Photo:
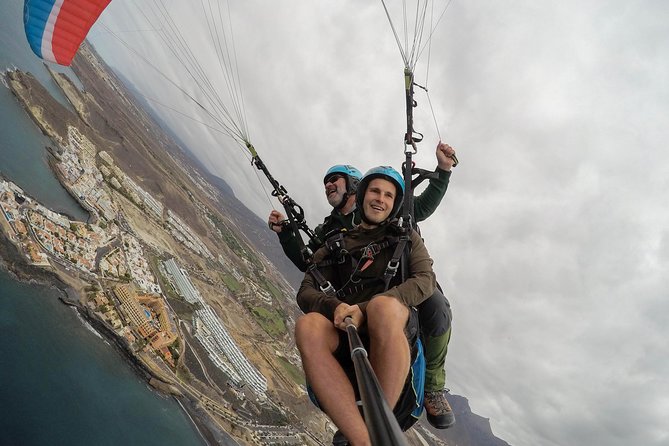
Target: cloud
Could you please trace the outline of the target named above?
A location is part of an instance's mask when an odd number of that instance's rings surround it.
[[[416,81],[428,84],[429,99],[417,88],[414,127],[426,135],[415,158],[421,167],[434,167],[434,144],[439,137],[455,146],[462,164],[455,169],[444,204],[421,228],[441,282],[455,309],[454,332],[447,365],[450,388],[468,397],[474,411],[491,419],[494,433],[514,445],[661,445],[669,438],[665,420],[669,414],[667,272],[669,264],[669,212],[665,204],[669,181],[669,122],[669,58],[669,6],[663,2],[499,2],[481,1],[451,2],[416,70]],[[377,164],[401,164],[405,126],[402,62],[381,6],[356,2],[246,2],[230,6],[251,139],[274,175],[304,208],[313,227],[329,210],[322,194],[322,174],[332,163],[353,163],[363,170]],[[263,218],[272,206],[242,151],[224,137],[156,107],[202,160],[232,185],[236,194]],[[139,63],[108,35],[100,34],[93,42],[104,57],[148,94],[171,100],[177,109],[199,114],[172,86],[164,84],[151,68]],[[200,60],[217,74],[198,12],[171,1],[169,7],[193,41]],[[193,88],[181,70],[162,56],[154,34],[146,32],[133,41],[166,74]],[[113,2],[104,21],[111,29],[126,30],[146,24],[129,5]]]

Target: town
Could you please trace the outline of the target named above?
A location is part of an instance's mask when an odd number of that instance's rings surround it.
[[[84,304],[130,346],[137,356],[152,363],[148,366],[168,376],[196,395],[212,415],[249,430],[252,444],[320,444],[318,438],[309,433],[284,425],[259,424],[252,413],[230,411],[230,404],[210,397],[178,378],[177,363],[184,345],[179,326],[184,323],[199,342],[210,360],[226,377],[226,385],[241,400],[251,399],[255,403],[283,413],[283,409],[268,397],[268,380],[248,358],[237,344],[214,309],[207,303],[191,279],[189,271],[181,265],[176,257],[153,259],[145,251],[156,249],[134,232],[114,197],[120,195],[134,205],[144,217],[160,225],[181,246],[205,261],[216,263],[234,285],[240,298],[245,299],[255,296],[262,302],[271,303],[273,294],[264,287],[245,277],[234,263],[220,254],[216,257],[186,222],[126,175],[107,152],[99,151],[75,126],[69,126],[66,142],[49,148],[52,167],[63,185],[90,215],[88,222],[74,221],[47,208],[26,194],[22,188],[10,181],[0,180],[0,208],[2,212],[1,226],[10,239],[24,253],[28,263],[46,268],[56,265],[74,273],[89,283]],[[167,297],[168,292],[193,308],[192,319],[182,321]],[[294,350],[282,356],[297,364],[297,355]],[[210,220],[210,225],[220,231],[215,222]]]

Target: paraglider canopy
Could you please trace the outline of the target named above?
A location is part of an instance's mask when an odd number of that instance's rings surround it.
[[[91,27],[112,0],[25,0],[24,7],[24,26],[27,39],[33,52],[42,59],[62,65],[70,65],[75,54]]]

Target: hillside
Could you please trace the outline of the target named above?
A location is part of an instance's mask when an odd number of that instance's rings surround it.
[[[152,104],[141,95],[132,82],[116,71],[112,70],[115,74],[126,86],[137,102],[141,104],[167,136],[172,140],[175,144],[166,146],[166,150],[170,151],[174,156],[188,163],[194,170],[199,171],[209,184],[217,188],[220,193],[219,202],[222,209],[231,216],[231,220],[238,222],[238,228],[254,246],[270,260],[296,290],[303,277],[303,273],[296,269],[292,263],[286,258],[278,242],[275,233],[268,229],[264,220],[248,209],[235,195],[232,189],[225,180],[209,170],[206,165],[199,161],[183,140],[156,114],[152,112],[153,108]]]
[[[208,172],[204,175],[209,182],[218,189],[221,194],[221,205],[232,215],[234,220],[240,222],[238,227],[254,245],[259,250],[264,253],[293,286],[299,285],[302,275],[285,256],[278,243],[275,234],[266,227],[265,222],[247,208],[242,202],[238,200],[225,180],[209,172],[188,150],[187,146],[168,130],[191,161],[193,165],[202,172]],[[496,437],[492,431],[489,420],[472,412],[467,398],[457,395],[451,395],[449,399],[457,419],[457,423],[453,428],[446,430],[438,430],[433,428],[424,420],[418,424],[449,445],[470,446],[510,446],[507,442]],[[158,117],[152,115],[163,128],[168,128]]]
[[[157,128],[161,128],[164,138],[169,138],[170,143],[163,146],[182,165],[192,171],[194,176],[202,178],[206,183],[214,188],[215,192],[212,196],[219,206],[219,210],[227,216],[237,231],[241,232],[254,247],[264,254],[293,287],[298,286],[303,275],[285,258],[274,233],[267,228],[265,221],[249,210],[241,201],[237,199],[226,181],[208,170],[193,154],[186,144],[163,122],[152,113],[150,105],[137,94],[135,101],[142,104]],[[467,398],[453,394],[450,399],[458,421],[453,428],[443,431],[433,429],[425,420],[419,422],[420,430],[426,429],[431,431],[435,436],[450,445],[469,446],[509,446],[506,442],[496,437],[491,430],[489,420],[472,412]],[[291,295],[282,303],[286,314],[295,314],[296,307]],[[131,96],[134,89],[133,85],[128,85],[128,92]],[[313,407],[308,404],[302,410],[313,411]]]
[[[467,398],[457,395],[450,395],[449,400],[457,420],[455,426],[443,431],[437,430],[430,427],[430,431],[439,438],[447,442],[448,445],[459,446],[510,446],[507,442],[495,436],[490,425],[489,419],[478,415],[472,412]],[[424,426],[429,426],[429,423],[423,423]]]
[[[49,96],[45,89],[28,74],[16,72],[11,74],[14,91],[43,132],[58,145],[65,145],[71,127],[77,128],[123,172],[165,207],[162,212],[149,218],[146,208],[121,191],[109,189],[119,207],[119,227],[136,235],[146,249],[169,302],[178,316],[184,344],[180,361],[174,372],[207,408],[206,412],[238,438],[250,441],[253,423],[270,423],[292,440],[300,437],[301,444],[322,444],[330,438],[325,417],[311,405],[305,395],[303,378],[292,336],[295,320],[300,314],[294,300],[294,287],[302,276],[283,255],[274,233],[235,197],[225,180],[208,171],[163,123],[159,122],[90,48],[84,45],[72,68],[85,88],[81,91],[63,74],[51,73],[72,105],[75,112],[68,111]],[[229,387],[229,380],[193,335],[199,328],[192,314],[199,309],[174,293],[169,283],[161,276],[159,263],[171,258],[178,259],[203,297],[201,304],[209,304],[250,362],[268,379],[268,402],[256,401]],[[502,446],[506,444],[492,435],[488,420],[471,413],[466,398],[454,396],[452,400],[458,419],[457,428],[433,434],[453,444]],[[177,215],[204,249],[194,254],[169,232],[170,215]],[[417,435],[427,423],[410,434],[412,444],[426,444]]]

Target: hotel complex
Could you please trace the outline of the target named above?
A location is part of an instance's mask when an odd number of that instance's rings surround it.
[[[121,311],[131,322],[142,339],[146,340],[153,349],[158,350],[169,363],[174,366],[172,355],[168,348],[178,337],[177,328],[167,307],[161,298],[143,294],[138,294],[131,285],[119,285],[114,290],[114,294],[120,302]]]
[[[188,273],[179,267],[173,258],[163,263],[166,271],[170,276],[172,283],[177,291],[187,302],[199,304],[200,308],[195,311],[193,318],[196,331],[195,335],[206,349],[212,361],[229,376],[232,382],[240,386],[248,384],[258,397],[262,400],[266,399],[267,380],[247,359],[229,334],[222,323],[213,310],[203,299],[188,277]]]

